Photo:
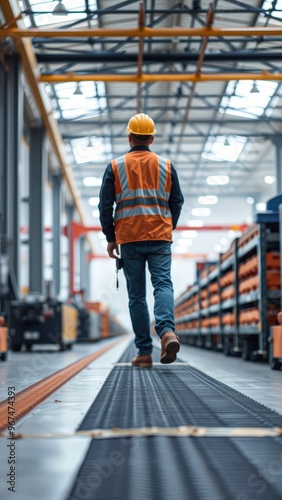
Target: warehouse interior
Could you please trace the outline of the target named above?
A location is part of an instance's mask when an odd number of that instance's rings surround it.
[[[212,0],[163,1],[153,0],[0,0],[0,457],[0,497],[6,500],[13,491],[18,500],[73,500],[77,499],[122,500],[203,500],[276,500],[282,497],[282,317],[281,284],[282,218],[282,51],[282,0]],[[160,364],[160,342],[154,330],[154,295],[148,271],[147,294],[154,350],[152,370],[131,367],[131,359],[135,354],[124,272],[116,273],[115,260],[108,258],[106,237],[101,228],[98,205],[103,175],[109,162],[129,151],[127,123],[135,113],[146,113],[154,120],[157,132],[151,150],[171,160],[176,170],[185,200],[172,243],[172,275],[175,303],[175,331],[182,345],[176,362],[169,365]]]

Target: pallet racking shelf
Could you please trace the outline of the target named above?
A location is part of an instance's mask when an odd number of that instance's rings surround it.
[[[185,315],[179,314],[176,320],[176,331],[183,341],[218,350],[223,350],[226,355],[242,355],[243,359],[257,360],[267,356],[270,327],[276,323],[276,318],[280,308],[281,295],[280,290],[280,258],[278,201],[274,198],[268,202],[266,213],[257,213],[255,223],[251,226],[238,238],[234,239],[228,251],[220,255],[218,262],[206,262],[202,271],[198,275],[197,281],[175,302],[176,310],[180,305],[185,308],[186,301],[193,300],[197,305],[197,311],[191,311]]]

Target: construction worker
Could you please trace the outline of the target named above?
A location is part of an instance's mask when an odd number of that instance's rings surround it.
[[[147,260],[154,291],[154,299],[155,331],[161,339],[161,363],[172,363],[175,359],[180,347],[179,340],[175,333],[173,287],[170,274],[171,268],[171,253],[172,231],[176,226],[184,200],[175,168],[169,160],[152,152],[149,147],[153,142],[156,131],[153,120],[146,114],[140,113],[130,118],[127,129],[130,151],[126,154],[115,159],[110,163],[105,171],[100,192],[100,221],[108,242],[107,250],[110,257],[117,258],[120,254],[118,245],[120,245],[129,298],[129,307],[138,355],[132,361],[132,366],[145,367],[152,367],[152,340],[150,334],[150,322],[146,298],[145,265]],[[114,218],[113,213],[114,203],[116,203]]]

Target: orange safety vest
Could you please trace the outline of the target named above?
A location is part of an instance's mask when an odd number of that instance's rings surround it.
[[[116,204],[114,220],[115,226],[116,240],[117,244],[148,240],[161,240],[172,241],[172,217],[168,202],[171,189],[171,164],[169,160],[158,155],[148,150],[132,151],[116,159],[111,162],[113,172],[115,180],[115,200]]]

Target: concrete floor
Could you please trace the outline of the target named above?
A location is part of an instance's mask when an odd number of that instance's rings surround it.
[[[33,439],[25,439],[16,441],[16,471],[17,489],[13,497],[17,500],[65,500],[73,480],[84,458],[90,442],[90,438],[71,438]],[[16,431],[26,433],[36,433],[55,432],[70,433],[74,432],[93,402],[110,371],[132,339],[127,337],[120,343],[94,361],[17,423]],[[239,391],[282,414],[282,371],[278,372],[271,371],[267,363],[246,362],[238,358],[228,358],[221,354],[193,347],[182,345],[179,358]],[[10,353],[9,361],[0,363],[1,400],[7,398],[7,387],[15,384],[17,392],[35,382],[112,342],[112,339],[107,339],[95,344],[75,344],[72,351],[56,352],[42,348],[37,352]],[[7,489],[8,455],[7,440],[2,438],[0,442],[0,499],[5,500],[11,498],[11,493]],[[154,337],[154,345],[159,346],[159,340]]]

